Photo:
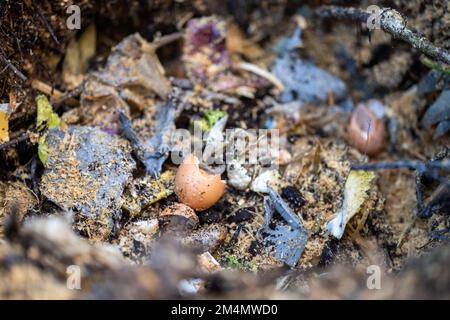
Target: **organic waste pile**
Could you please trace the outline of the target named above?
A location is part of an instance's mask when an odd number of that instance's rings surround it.
[[[5,1],[0,4],[2,27],[0,129],[0,298],[98,299],[104,298],[450,298],[450,213],[450,76],[449,6],[440,1],[396,1],[380,11],[380,27],[369,29],[367,7],[374,2],[353,4],[342,0],[346,7],[319,6],[318,1],[287,2],[217,1],[157,1],[148,5],[138,1],[82,1],[63,1]],[[71,3],[81,7],[81,30],[68,30],[66,9]],[[381,272],[381,290],[369,290],[367,276],[373,266]]]

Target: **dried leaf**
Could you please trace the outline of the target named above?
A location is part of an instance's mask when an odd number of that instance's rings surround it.
[[[328,222],[327,227],[327,231],[331,233],[335,237],[339,239],[342,237],[347,223],[360,209],[368,197],[368,192],[372,186],[372,183],[375,178],[375,173],[371,171],[358,170],[354,170],[349,173],[345,184],[343,205],[335,218]]]
[[[71,88],[78,86],[83,80],[83,74],[87,73],[90,59],[95,56],[96,50],[96,28],[94,24],[91,24],[83,33],[79,39],[73,39],[69,44],[66,51],[63,67],[63,74],[64,82]]]

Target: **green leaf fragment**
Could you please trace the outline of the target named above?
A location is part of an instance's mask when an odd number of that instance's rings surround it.
[[[39,138],[38,143],[38,156],[41,162],[45,165],[47,164],[48,160],[48,145],[46,141],[47,134],[45,134]]]
[[[204,113],[204,116],[207,122],[209,129],[215,125],[221,118],[227,115],[227,112],[220,110],[209,110]]]
[[[61,121],[58,115],[54,111],[46,96],[40,95],[36,98],[37,108],[37,128],[41,130],[44,126],[48,129],[60,127]],[[47,133],[46,131],[42,133],[38,141],[38,156],[41,162],[46,165],[48,161],[48,146],[46,141]]]
[[[48,129],[59,127],[61,123],[59,116],[53,111],[53,109],[46,96],[40,95],[36,98],[37,108],[37,126],[39,129],[42,125],[47,124]]]

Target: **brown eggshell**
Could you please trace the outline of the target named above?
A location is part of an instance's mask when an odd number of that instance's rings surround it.
[[[352,112],[348,129],[348,137],[351,144],[361,152],[371,156],[378,154],[385,147],[386,133],[385,125],[383,119],[378,118],[365,104],[359,104],[353,112]]]
[[[188,231],[196,228],[199,222],[199,219],[193,209],[186,205],[181,203],[175,203],[165,208],[159,215],[159,223],[161,228],[166,231]]]
[[[182,202],[194,209],[199,211],[207,209],[216,203],[224,193],[225,185],[220,176],[211,174],[199,168],[199,161],[197,157],[191,154],[192,155],[187,156],[179,167],[175,179],[175,192],[180,200]]]

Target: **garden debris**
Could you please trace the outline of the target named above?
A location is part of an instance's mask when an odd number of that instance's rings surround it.
[[[123,196],[123,203],[122,208],[129,213],[131,219],[137,217],[145,209],[149,206],[173,194],[174,188],[175,174],[173,170],[166,170],[161,175],[159,179],[155,179],[149,176],[147,176],[133,180],[131,184],[127,186]]]
[[[128,116],[132,107],[142,111],[151,108],[153,101],[152,93],[156,93],[161,99],[166,99],[171,90],[169,82],[164,75],[164,71],[155,52],[154,45],[144,40],[137,32],[125,38],[113,49],[104,68],[91,74],[85,85],[81,98],[81,108],[74,111],[75,115],[75,122],[82,124],[96,125],[114,132],[118,131],[118,112],[122,111]]]
[[[282,189],[281,196],[286,200],[293,206],[296,208],[299,208],[303,206],[306,202],[306,201],[296,187],[292,186],[287,186],[283,188]]]
[[[256,89],[267,86],[267,80],[251,74],[238,75],[232,72],[232,62],[226,44],[226,22],[215,17],[204,17],[197,19],[191,19],[187,26],[183,51],[183,60],[189,77],[194,83],[198,83],[207,86],[214,91],[240,95],[248,97],[253,97]]]
[[[211,114],[209,119],[209,121],[214,123],[209,131],[206,138],[205,145],[202,156],[202,160],[201,165],[207,170],[215,173],[220,174],[224,172],[226,168],[223,162],[224,141],[223,137],[223,133],[229,116],[225,114],[221,117],[219,113],[215,115],[215,120]]]
[[[424,218],[429,217],[435,212],[441,210],[447,214],[450,214],[450,188],[449,184],[445,183],[441,183],[427,200],[424,204],[425,205],[422,212],[420,212],[420,216]]]
[[[152,247],[155,243],[159,229],[159,221],[155,218],[132,222],[126,225],[120,232],[117,245],[124,256],[127,257],[133,261],[144,261],[150,253]]]
[[[70,126],[65,133],[57,128],[49,129],[46,141],[48,146],[48,160],[47,167],[43,175],[40,190],[44,196],[65,209],[71,209],[76,211],[75,222],[76,229],[94,239],[103,240],[107,238],[113,230],[116,223],[120,217],[121,198],[125,185],[129,182],[135,163],[130,154],[130,148],[128,144],[116,136],[109,135],[98,128],[90,127]]]
[[[298,101],[293,101],[286,103],[280,104],[273,100],[274,106],[267,111],[267,118],[265,123],[265,127],[269,129],[279,129],[281,133],[286,132],[294,127],[299,123],[301,119],[301,115],[302,103]]]
[[[336,217],[327,223],[327,230],[335,237],[339,239],[344,235],[345,227],[348,222],[354,215],[360,211],[361,207],[368,197],[368,192],[372,186],[373,181],[376,177],[374,173],[369,171],[353,170],[349,173],[345,185],[343,204]]]
[[[271,170],[266,170],[261,173],[252,181],[250,189],[255,192],[265,193],[269,193],[269,191],[270,187],[279,188],[282,182],[281,181],[281,177],[277,169],[273,169]]]
[[[199,278],[194,278],[190,279],[185,279],[181,280],[178,286],[180,291],[180,294],[184,296],[192,296],[200,293],[205,290],[206,280]],[[215,258],[209,252],[205,252],[197,256],[198,266],[203,274],[211,274],[222,270],[222,268]]]
[[[4,143],[9,141],[9,119],[11,112],[10,105],[7,103],[3,103],[1,104],[0,105],[0,144]]]
[[[210,225],[205,225],[200,227],[194,231],[190,234],[180,239],[182,244],[186,246],[194,248],[202,252],[215,252],[218,248],[224,241],[227,235],[227,228],[220,224],[214,224]]]
[[[175,120],[179,112],[178,108],[175,104],[174,99],[170,98],[168,104],[158,104],[157,109],[157,118],[155,121],[154,135],[151,137],[147,137],[145,141],[138,137],[132,126],[131,120],[122,112],[119,112],[119,120],[123,136],[130,141],[136,156],[142,163],[150,176],[155,179],[159,178],[162,168],[162,166],[169,155],[169,151],[171,150],[172,136],[175,129]]]
[[[401,39],[411,45],[411,46],[429,56],[448,64],[450,64],[450,53],[444,49],[434,45],[425,37],[414,32],[406,26],[406,22],[401,14],[397,11],[391,8],[381,8],[380,11],[380,19],[379,19],[382,30],[391,34],[395,38]],[[371,13],[357,8],[348,8],[336,6],[324,6],[317,9],[316,12],[321,18],[337,18],[349,20],[355,20],[365,24],[368,20],[369,21]]]
[[[274,75],[280,79],[285,88],[280,97],[280,101],[286,103],[296,101],[315,103],[322,103],[328,101],[328,96],[330,91],[336,101],[344,100],[346,94],[346,85],[342,80],[328,72],[318,67],[311,62],[299,57],[297,52],[293,51],[288,51],[281,54],[275,62],[272,68]]]
[[[254,60],[262,57],[266,53],[263,49],[254,42],[246,38],[244,34],[239,27],[234,23],[227,23],[226,42],[226,46],[227,50],[232,57],[235,54],[239,54],[245,57],[250,60]]]
[[[194,155],[190,153],[183,161],[179,167],[175,179],[175,192],[180,201],[186,204],[195,210],[202,211],[211,207],[221,198],[225,190],[225,184],[221,179],[220,174],[212,174],[204,170],[199,168],[199,159]]]
[[[167,207],[160,213],[158,218],[161,230],[165,232],[172,232],[178,235],[183,235],[191,231],[196,228],[199,222],[199,219],[193,209],[186,205],[181,203],[176,203]]]
[[[386,140],[387,130],[385,127],[383,116],[384,116],[384,107],[378,100],[371,100],[366,103],[361,103],[356,106],[355,110],[351,113],[348,129],[348,135],[349,143],[356,147],[359,151],[368,155],[373,156],[381,152],[386,146]]]
[[[227,176],[228,178],[227,183],[237,190],[245,190],[250,184],[252,180],[252,178],[248,173],[248,171],[239,161],[233,160],[227,165]]]
[[[96,29],[95,24],[92,24],[87,27],[81,35],[79,39],[72,39],[68,45],[66,50],[62,72],[64,81],[70,90],[78,86],[83,82],[85,73],[87,72],[90,60],[96,55]]]
[[[435,207],[441,207],[441,203],[445,209],[448,190],[450,185],[448,172],[449,170],[449,160],[450,148],[446,147],[434,156],[433,159],[428,161],[412,160],[401,160],[389,162],[353,164],[352,167],[355,170],[381,170],[406,168],[416,170],[415,184],[416,206],[418,217],[427,218],[433,213],[432,209]],[[432,196],[428,199],[429,203],[425,209],[424,206],[424,186],[430,184],[430,181],[438,182],[438,186]]]
[[[442,136],[447,133],[450,128],[448,123],[450,118],[450,107],[449,109],[450,101],[450,90],[444,90],[439,96],[435,102],[428,108],[422,119],[422,124],[427,127],[430,127],[437,124],[436,132],[435,133],[435,138]]]
[[[298,216],[291,210],[278,193],[271,188],[269,188],[269,196],[264,197],[264,205],[265,219],[264,226],[261,232],[265,240],[265,244],[269,251],[273,249],[275,258],[287,264],[292,268],[296,265],[305,247],[308,237],[308,233]],[[277,221],[272,224],[273,215],[275,211],[279,213],[283,219],[287,222],[287,225]]]
[[[41,132],[38,143],[38,154],[39,158],[44,165],[46,165],[48,160],[48,145],[46,140],[47,138],[47,130],[60,127],[61,121],[58,115],[54,112],[52,107],[45,95],[40,95],[36,98],[37,110],[37,121],[36,125],[37,129]]]
[[[61,123],[58,115],[54,112],[52,107],[45,95],[40,95],[36,98],[37,110],[37,120],[36,125],[39,130],[44,126],[49,129],[59,127]]]
[[[114,47],[103,70],[95,73],[95,77],[100,81],[119,90],[120,93],[127,88],[134,87],[136,94],[145,94],[149,92],[155,92],[160,98],[165,99],[171,91],[170,84],[164,75],[164,70],[155,52],[155,48],[153,44],[149,43],[136,33],[129,36],[122,40],[118,45]]]
[[[9,218],[11,213],[14,212],[16,215],[15,219],[19,222],[21,222],[26,214],[36,205],[37,201],[36,197],[27,186],[20,182],[16,181],[17,182],[0,182],[0,241],[3,237],[3,233],[6,220]]]
[[[449,51],[429,43],[445,43],[448,38],[448,7],[441,1],[395,0],[396,10],[381,8],[376,21],[385,32],[373,32],[366,18],[372,13],[363,8],[315,7],[308,2],[299,6],[294,3],[214,3],[171,1],[167,3],[136,1],[128,4],[83,6],[83,30],[67,30],[64,1],[54,1],[38,9],[39,23],[33,23],[33,7],[5,0],[0,35],[0,78],[4,83],[0,103],[0,275],[0,298],[144,299],[153,298],[323,298],[412,297],[448,297],[447,269],[450,216],[448,151],[435,153],[448,145],[448,101],[449,67],[444,63]],[[175,193],[175,166],[192,153],[200,159],[194,176],[213,175],[221,194],[205,206],[189,201],[190,208]],[[381,290],[366,290],[368,265],[378,265],[389,283]],[[373,128],[390,131],[379,135],[383,148],[367,149],[374,143]],[[80,267],[81,290],[67,290],[78,282],[67,275]],[[349,124],[356,122],[361,143],[351,143]],[[196,190],[188,178],[182,192]],[[423,258],[408,268],[407,261],[419,255]],[[355,20],[357,24],[336,22],[334,18]],[[272,146],[262,148],[265,132]],[[215,162],[216,156],[227,155],[226,162]],[[396,35],[414,47],[396,42]],[[215,191],[207,185],[200,193]],[[236,148],[235,138],[245,141]],[[234,147],[223,154],[221,147]],[[35,99],[37,91],[47,96]],[[421,290],[403,290],[416,285]],[[188,131],[194,139],[183,139]]]
[[[204,116],[207,123],[207,127],[210,131],[216,123],[227,115],[228,114],[224,111],[220,110],[209,110],[204,113]]]

